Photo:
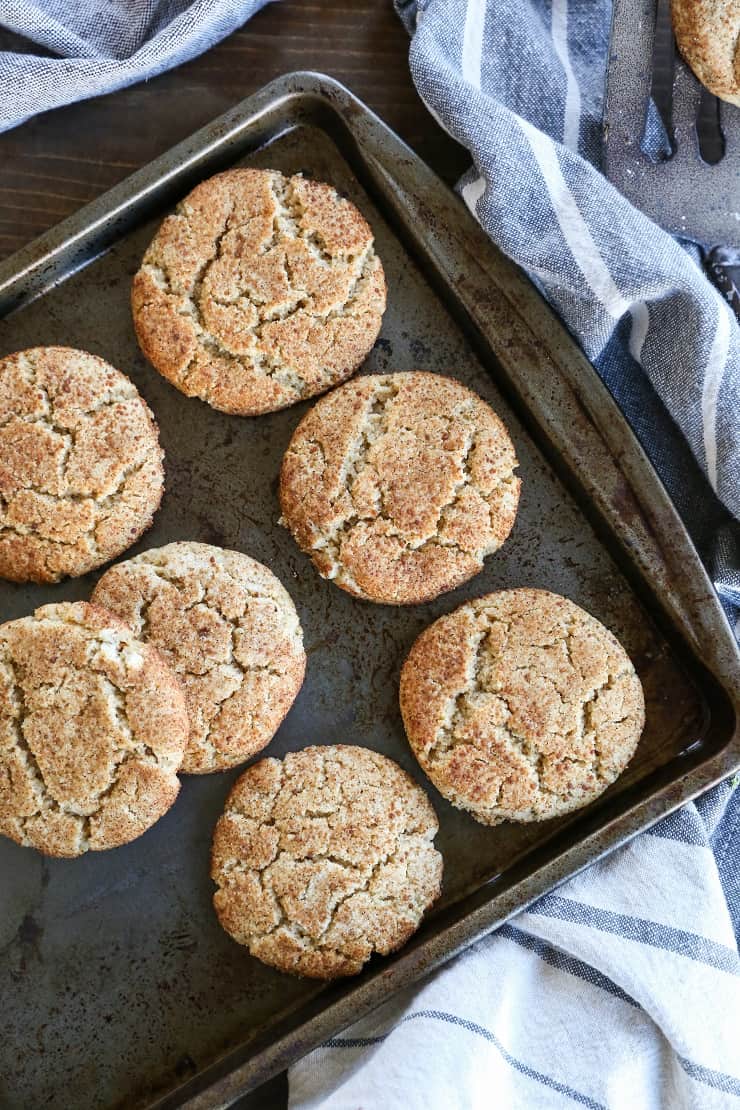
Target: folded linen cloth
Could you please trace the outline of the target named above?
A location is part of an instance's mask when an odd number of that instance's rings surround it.
[[[736,862],[740,821],[740,793],[728,783],[685,807],[538,903],[414,988],[406,991],[299,1062],[290,1070],[290,1109],[300,1110],[534,1110],[582,1105],[597,1110],[712,1110],[740,1105],[738,1034],[740,1027],[740,963],[734,930],[740,926],[740,874]]]
[[[493,1106],[514,1110],[580,1105],[611,1110],[688,1110],[740,1106],[740,790],[728,781],[544,898],[432,976],[310,1054],[290,1071],[290,1110],[487,1110]],[[499,247],[526,269],[586,351],[627,415],[703,551],[730,619],[736,622],[740,597],[740,542],[736,516],[740,511],[740,335],[735,319],[698,267],[698,250],[676,242],[625,201],[599,172],[601,111],[610,15],[608,0],[396,0],[412,39],[410,65],[418,91],[439,123],[471,152],[473,165],[459,185],[463,200]],[[658,120],[652,118],[647,139],[656,147],[664,140]]]
[[[715,585],[734,621],[740,599],[740,528],[734,518],[740,517],[740,329],[732,311],[699,269],[697,247],[678,243],[632,206],[600,173],[602,107],[611,10],[610,0],[431,0],[398,2],[399,11],[413,36],[409,60],[417,89],[437,121],[472,153],[473,166],[460,183],[462,198],[495,242],[530,274],[599,370],[642,442],[714,574]],[[656,153],[663,142],[662,126],[651,116],[646,143]]]
[[[22,36],[44,52],[0,52],[0,132],[13,127],[40,112],[112,91],[159,74],[198,55],[238,28],[268,1],[262,0],[79,0],[0,0],[0,26]]]

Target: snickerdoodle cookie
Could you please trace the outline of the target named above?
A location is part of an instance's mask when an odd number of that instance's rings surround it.
[[[392,604],[411,604],[426,601],[461,584],[482,570],[484,558],[498,549],[511,531],[517,510],[520,483],[514,472],[518,462],[504,423],[482,399],[458,382],[435,374],[416,371],[362,377],[339,388],[317,403],[298,425],[283,460],[280,487],[283,520],[322,575],[361,599]]]
[[[0,358],[0,577],[16,581],[54,582],[65,576],[80,576],[129,548],[149,526],[163,494],[164,476],[156,421],[132,382],[102,359],[82,351],[60,347],[39,347]]]
[[[217,409],[231,414],[250,415],[277,410],[316,394],[349,377],[366,357],[378,336],[387,293],[383,269],[374,249],[373,232],[357,208],[329,185],[269,170],[233,169],[206,180],[178,204],[174,214],[166,218],[149,247],[132,286],[132,307],[135,327],[142,350],[158,371],[183,393],[201,398]]]
[[[430,625],[415,642],[402,670],[400,689],[401,710],[410,745],[425,773],[446,798],[487,825],[506,820],[529,822],[558,816],[590,803],[616,779],[633,756],[644,725],[643,690],[630,659],[612,633],[595,618],[567,599],[543,590],[515,589],[490,594],[469,602]]]
[[[222,927],[257,958],[285,972],[325,979],[358,973],[374,951],[385,955],[401,946],[417,929],[425,912],[439,895],[443,859],[432,843],[438,827],[432,806],[423,791],[392,760],[362,747],[342,745],[307,748],[280,760],[267,758],[248,769],[233,787],[213,835],[212,876],[219,888],[213,900]]]
[[[185,701],[177,679],[155,649],[138,641],[114,615],[94,605],[80,602],[42,606],[32,615],[0,625],[0,833],[52,856],[70,857],[123,844],[141,835],[171,807],[179,791],[178,771],[187,740],[188,725]]]
[[[195,542],[175,542],[109,568],[97,584],[92,601],[115,612],[143,640],[154,645],[182,680],[190,716],[190,737],[181,770],[190,773],[218,771],[243,762],[266,746],[279,726],[301,687],[305,666],[302,631],[292,599],[272,571],[245,554]]]
[[[711,93],[731,104],[740,106],[740,4],[735,0],[671,0],[672,23],[678,49],[698,79]]]

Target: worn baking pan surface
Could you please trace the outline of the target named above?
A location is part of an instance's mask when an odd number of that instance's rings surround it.
[[[650,467],[596,375],[524,277],[497,253],[460,203],[401,142],[341,86],[313,74],[282,78],[0,267],[1,351],[59,342],[97,352],[131,375],[160,422],[167,467],[167,494],[153,527],[134,551],[178,539],[202,540],[245,551],[272,567],[293,594],[304,627],[309,660],[305,687],[268,751],[277,756],[311,743],[347,742],[370,746],[395,758],[428,788],[440,818],[438,845],[446,858],[443,897],[412,943],[392,958],[374,961],[360,978],[327,987],[282,975],[263,966],[222,932],[212,911],[208,859],[211,832],[236,772],[185,780],[175,808],[138,842],[69,862],[49,860],[4,840],[0,844],[0,1103],[3,1107],[222,1106],[562,880],[740,764],[735,727],[737,680],[735,647],[699,561]],[[360,207],[374,228],[389,283],[388,311],[366,371],[423,368],[455,375],[492,403],[513,432],[523,484],[520,513],[511,538],[474,581],[428,605],[402,609],[360,603],[321,579],[278,522],[276,484],[282,453],[306,405],[255,419],[230,418],[176,392],[148,366],[136,347],[129,311],[129,284],[158,220],[196,181],[233,163],[267,166],[331,181]],[[541,825],[485,828],[451,807],[422,779],[404,739],[397,698],[399,668],[414,638],[431,620],[478,593],[524,584],[566,593],[616,631],[634,660],[646,690],[647,725],[634,762],[602,799],[582,813]],[[16,617],[44,602],[88,596],[95,576],[51,587],[1,585],[2,617]]]

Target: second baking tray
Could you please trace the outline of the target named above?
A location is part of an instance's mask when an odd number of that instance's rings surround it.
[[[131,375],[159,419],[166,456],[168,490],[154,526],[135,551],[177,539],[195,539],[244,550],[272,567],[293,594],[304,627],[309,658],[306,685],[268,752],[278,756],[311,743],[354,742],[392,755],[428,789],[439,815],[445,878],[442,899],[411,943],[393,958],[373,960],[360,978],[329,986],[288,978],[260,964],[222,932],[212,911],[208,859],[211,831],[236,773],[186,778],[176,807],[143,838],[120,849],[65,862],[0,841],[0,1103],[4,1107],[223,1106],[563,880],[740,765],[736,723],[738,693],[735,645],[696,553],[646,459],[596,374],[525,277],[498,253],[460,202],[389,130],[346,90],[326,77],[299,73],[275,82],[3,264],[0,270],[1,353],[37,344],[64,343],[97,352]],[[399,609],[361,603],[321,579],[278,523],[276,485],[282,453],[306,405],[252,420],[225,416],[174,391],[149,367],[137,349],[128,308],[130,281],[159,218],[198,180],[235,163],[266,166],[330,181],[359,205],[373,226],[389,282],[388,311],[366,371],[424,368],[454,375],[477,391],[501,413],[515,440],[523,483],[520,512],[511,538],[474,581],[428,605]],[[624,776],[588,810],[542,825],[483,827],[450,806],[423,780],[405,741],[396,698],[400,665],[415,637],[431,620],[475,594],[522,584],[566,593],[616,631],[635,662],[646,691],[647,725],[636,756]],[[0,585],[2,617],[17,617],[44,602],[88,596],[92,577],[52,587]]]

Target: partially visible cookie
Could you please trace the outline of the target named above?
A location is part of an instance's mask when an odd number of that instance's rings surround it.
[[[115,612],[141,639],[155,646],[182,680],[190,718],[190,737],[181,770],[188,773],[217,771],[239,764],[263,749],[272,738],[294,700],[302,684],[306,663],[300,623],[291,597],[270,570],[247,555],[196,542],[177,542],[146,552],[110,568],[99,580],[91,600]]]
[[[154,649],[138,641],[124,624],[106,610],[83,602],[46,605],[29,616],[0,625],[0,833],[51,856],[74,857],[89,851],[116,847],[140,836],[168,810],[178,796],[178,772],[188,735],[187,710],[177,679]]]
[[[250,415],[277,410],[321,392],[350,376],[371,350],[380,329],[386,294],[384,271],[375,250],[372,230],[355,206],[327,184],[268,170],[242,169],[228,170],[199,184],[164,221],[147,251],[131,288],[134,325],[143,352],[161,374],[187,396],[197,396],[223,412]]]
[[[740,106],[740,3],[736,0],[671,0],[672,22],[678,48],[695,75],[710,92],[731,104]]]
[[[60,347],[39,347],[0,358],[0,577],[16,581],[54,582],[67,575],[80,576],[128,549],[150,525],[164,490],[163,455],[154,418],[132,382],[102,359],[82,351]]]
[[[218,887],[213,902],[222,927],[260,960],[285,972],[327,980],[357,973],[374,952],[389,954],[408,940],[439,893],[443,859],[432,843],[439,825],[427,796],[397,764],[376,752],[353,746],[308,747],[281,760],[267,758],[249,768],[234,785],[214,832],[211,874]]]
[[[449,591],[481,571],[485,557],[498,549],[510,533],[516,515],[520,485],[514,448],[503,422],[480,397],[455,380],[435,374],[415,371],[362,377],[339,388],[317,403],[297,426],[283,461],[279,486],[283,520],[322,575],[361,599],[390,604],[415,604]]]
[[[585,805],[597,797],[621,774],[635,752],[644,724],[644,693],[631,661],[613,634],[591,615],[567,599],[543,590],[515,589],[487,595],[467,603],[431,624],[416,640],[402,670],[400,688],[401,709],[409,743],[423,770],[446,799],[487,825],[506,820],[526,822],[553,818]]]

